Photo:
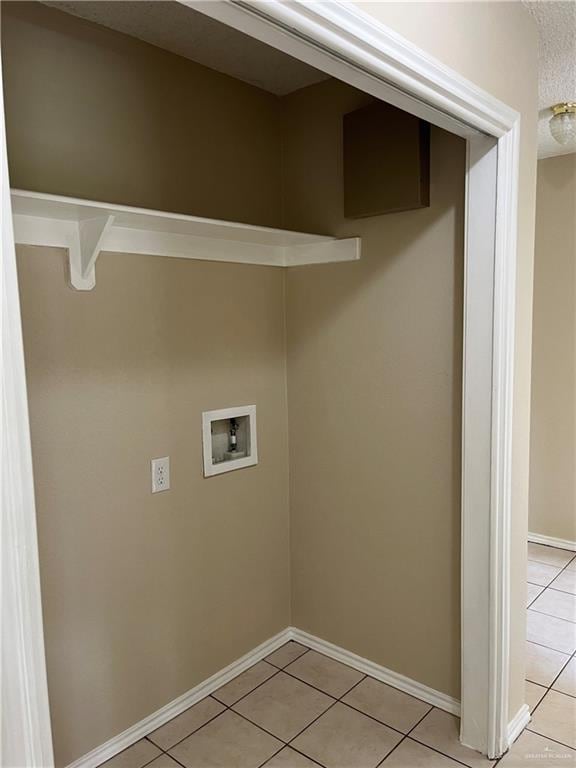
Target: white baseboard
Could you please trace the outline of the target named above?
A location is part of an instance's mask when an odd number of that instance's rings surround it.
[[[531,720],[531,716],[529,708],[527,704],[523,704],[515,716],[508,725],[507,735],[508,739],[508,747],[511,747]]]
[[[452,714],[460,715],[460,703],[455,699],[326,641],[296,628],[287,628],[184,694],[72,763],[66,768],[95,768],[161,726],[259,661],[290,640],[294,640],[347,665]]]
[[[291,638],[290,629],[285,629],[240,658],[179,697],[124,731],[70,764],[67,768],[94,768],[133,744],[187,709],[277,649]]]
[[[296,628],[291,628],[291,637],[296,641],[381,681],[447,712],[460,716],[460,702],[446,694],[435,690],[423,684],[413,680],[324,640]]]
[[[571,540],[557,538],[535,533],[529,532],[528,535],[528,542],[533,543],[540,544],[576,552],[576,541],[569,541]]]

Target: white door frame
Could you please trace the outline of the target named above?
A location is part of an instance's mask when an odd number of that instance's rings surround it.
[[[323,2],[268,0],[253,2],[242,0],[180,0],[180,2],[238,29],[329,74],[467,140],[463,390],[461,600],[462,630],[461,742],[492,757],[500,756],[529,720],[526,704],[510,721],[508,709],[510,638],[510,611],[509,598],[512,426],[518,169],[520,114],[457,74],[349,2],[338,0]]]
[[[0,621],[1,627],[1,671],[0,708],[1,714],[0,765],[12,768],[48,768],[53,765],[53,757],[44,645],[32,463],[20,311],[7,162],[2,82],[0,78],[0,122],[1,204],[2,358],[0,381],[2,396],[2,477],[0,547],[1,569]]]
[[[513,735],[508,715],[510,619],[509,590],[512,426],[518,166],[520,119],[518,113],[481,90],[351,4],[335,0],[320,2],[270,0],[249,3],[238,0],[179,0],[192,7],[292,55],[356,87],[468,140],[465,264],[462,471],[462,645],[461,740],[493,758],[504,753]],[[4,131],[2,126],[2,188],[3,338],[2,373],[4,433],[2,531],[3,582],[2,607],[3,737],[8,727],[18,738],[2,744],[2,764],[41,768],[53,765],[44,655],[32,471],[19,301],[9,200]],[[526,706],[514,718],[514,732],[528,721]],[[12,670],[6,668],[5,648],[11,650]]]

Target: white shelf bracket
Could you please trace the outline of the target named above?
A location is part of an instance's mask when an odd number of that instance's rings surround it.
[[[92,290],[95,286],[95,263],[102,248],[102,244],[106,234],[112,225],[115,217],[111,215],[105,215],[79,221],[71,243],[69,249],[70,281],[72,286],[78,290]]]

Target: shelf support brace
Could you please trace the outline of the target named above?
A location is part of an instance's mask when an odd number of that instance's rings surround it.
[[[78,290],[92,290],[95,286],[95,264],[102,247],[103,241],[114,221],[114,215],[104,215],[79,221],[71,243],[69,249],[70,281],[73,287]]]

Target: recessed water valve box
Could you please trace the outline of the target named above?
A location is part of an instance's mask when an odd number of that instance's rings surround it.
[[[203,412],[202,416],[203,424],[203,444],[204,476],[207,477],[258,464],[257,450],[256,405],[250,405]]]

